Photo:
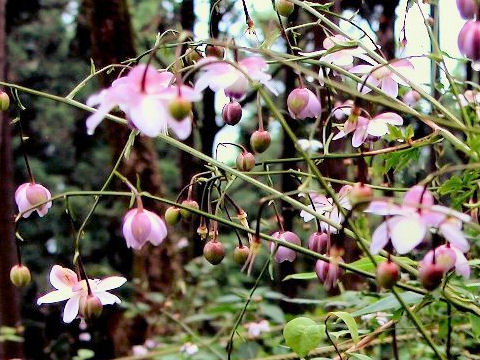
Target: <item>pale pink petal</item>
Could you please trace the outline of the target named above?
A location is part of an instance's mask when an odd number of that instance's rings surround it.
[[[461,230],[463,224],[459,220],[451,218],[447,220],[441,224],[439,229],[444,238],[452,244],[456,248],[465,253],[469,251],[470,247],[468,241]]]
[[[461,251],[452,246],[452,249],[455,251],[456,255],[456,263],[455,261],[456,274],[462,276],[466,279],[468,279],[469,278],[471,273],[471,269],[467,259]]]
[[[382,79],[381,84],[381,89],[387,94],[393,98],[396,98],[398,95],[398,86],[397,82],[395,82],[391,76],[387,76]]]
[[[242,67],[245,67],[248,72],[253,74],[257,72],[264,72],[268,69],[268,65],[265,60],[261,57],[255,56],[251,57],[250,57],[242,59],[239,63]]]
[[[78,278],[76,273],[70,269],[62,267],[58,265],[54,265],[51,270],[49,278],[51,283],[53,287],[59,290],[67,289],[71,289],[74,285],[78,283]]]
[[[363,144],[367,137],[367,127],[357,127],[353,135],[352,140],[352,146],[355,147],[359,147]]]
[[[375,200],[374,199],[364,211],[368,213],[371,213],[384,216],[401,214],[402,212],[401,208],[392,202],[391,201]]]
[[[332,139],[333,140],[337,140],[343,138],[347,135],[344,131],[340,130]]]
[[[420,203],[425,207],[432,206],[434,202],[434,199],[431,193],[421,185],[415,185],[404,195],[403,202],[403,206],[417,208],[419,207]]]
[[[365,94],[369,93],[372,90],[371,87],[376,88],[378,88],[381,82],[381,81],[374,77],[375,76],[370,75],[367,79],[365,85],[363,85],[363,80],[364,82],[365,77],[362,78],[362,83],[359,83],[358,86],[358,90]]]
[[[183,140],[187,139],[190,135],[192,131],[192,122],[190,118],[188,117],[180,121],[177,120],[172,118],[171,116],[167,116],[168,126],[174,133],[177,137],[179,140]]]
[[[373,68],[373,66],[371,65],[359,65],[352,67],[349,71],[349,72],[357,74],[366,74],[370,72]]]
[[[387,245],[389,238],[389,233],[387,227],[387,222],[385,221],[377,227],[377,228],[372,235],[372,238],[370,246],[370,252],[373,254],[377,254]]]
[[[37,305],[59,302],[66,300],[70,298],[73,292],[69,289],[63,289],[61,290],[55,290],[44,295],[37,300]]]
[[[69,323],[73,321],[76,317],[78,314],[81,295],[79,291],[78,293],[74,294],[67,302],[64,309],[63,320],[65,323]]]
[[[388,133],[388,128],[387,124],[384,120],[375,118],[369,121],[367,128],[367,133],[370,135],[380,137]]]
[[[426,226],[419,218],[413,217],[402,217],[399,221],[394,224],[391,229],[391,237],[392,243],[394,247],[399,254],[405,254],[412,250],[417,246],[424,240],[427,230]]]
[[[387,123],[398,126],[403,125],[403,118],[399,115],[395,113],[391,112],[386,112],[378,115],[374,117],[374,119],[379,120],[381,120]]]
[[[112,305],[117,303],[121,303],[121,300],[115,295],[111,294],[107,292],[95,292],[95,296],[97,296],[103,305]]]
[[[143,244],[138,244],[138,243],[133,235],[131,227],[132,222],[134,215],[137,211],[137,209],[131,209],[125,216],[123,222],[123,227],[122,229],[123,235],[126,241],[127,247],[136,249],[137,251],[141,248]]]
[[[167,236],[167,230],[166,226],[164,222],[159,216],[152,212],[147,210],[145,210],[146,213],[149,217],[151,221],[152,225],[152,230],[149,237],[148,237],[147,241],[151,242],[154,245],[160,245]]]
[[[27,183],[24,183],[18,187],[15,193],[15,199],[19,212],[23,212],[28,209],[32,206],[28,200],[26,196],[26,191],[27,187],[31,184]],[[22,217],[26,218],[35,210],[31,210],[22,215],[24,216]]]
[[[168,127],[165,118],[167,111],[164,104],[160,101],[151,96],[144,96],[139,103],[131,107],[129,113],[132,122],[139,131],[145,135],[151,137],[155,137],[161,134],[167,134]]]
[[[97,285],[97,289],[100,291],[108,291],[119,287],[126,283],[127,279],[123,277],[119,276],[111,276],[100,280],[100,281]]]

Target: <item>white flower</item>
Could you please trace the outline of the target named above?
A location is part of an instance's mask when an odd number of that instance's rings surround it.
[[[270,328],[269,324],[267,320],[262,320],[258,322],[251,322],[244,324],[244,326],[247,330],[247,336],[250,338],[257,338],[264,332],[269,332]]]
[[[199,351],[199,349],[197,345],[190,342],[186,342],[188,343],[183,344],[181,348],[180,347],[180,352],[181,352],[187,355],[191,356],[195,354]]]

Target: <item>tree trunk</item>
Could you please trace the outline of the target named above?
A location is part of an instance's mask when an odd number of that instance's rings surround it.
[[[2,254],[0,257],[0,326],[14,327],[20,325],[20,315],[19,292],[12,284],[9,278],[10,267],[17,263],[14,230],[14,213],[13,198],[14,194],[13,187],[13,164],[11,144],[11,132],[9,119],[5,112],[0,112],[0,201],[2,205],[0,208],[0,237],[2,244]],[[7,69],[6,26],[5,28],[6,12],[6,0],[0,0],[0,72],[2,80],[6,80]],[[0,342],[0,358],[4,359],[15,358],[21,358],[23,353],[21,343],[7,342]]]

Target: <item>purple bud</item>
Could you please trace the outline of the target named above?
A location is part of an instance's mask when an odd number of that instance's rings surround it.
[[[457,7],[462,18],[465,19],[473,19],[478,11],[477,8],[476,0],[456,0]]]
[[[472,66],[475,70],[478,65],[478,62],[480,62],[480,21],[468,21],[462,28],[458,36],[458,46],[461,53],[468,58],[473,62]]]
[[[222,112],[222,117],[225,123],[232,126],[238,124],[242,117],[242,108],[240,104],[236,101],[231,101],[224,106]]]
[[[243,151],[237,155],[236,164],[238,170],[246,172],[250,171],[255,165],[255,158],[253,154],[249,152]]]
[[[327,249],[328,241],[328,234],[319,232],[315,232],[310,235],[307,245],[309,249],[318,253],[322,254],[326,253]]]
[[[295,88],[288,96],[287,101],[287,105],[290,112],[297,116],[307,107],[309,100],[309,94],[307,88]]]
[[[296,258],[296,251],[289,248],[283,246],[279,246],[276,253],[275,257],[275,261],[278,263],[285,261],[293,262]],[[294,233],[290,231],[278,231],[273,234],[272,237],[281,240],[300,246],[301,246],[301,241],[299,237]],[[275,242],[270,242],[270,250],[272,254],[277,246]]]
[[[141,244],[145,243],[151,231],[151,223],[150,219],[144,211],[137,211],[133,217],[131,223],[131,231],[134,238],[136,242]]]
[[[338,266],[338,263],[329,263],[322,260],[317,260],[315,267],[315,271],[318,278],[323,284],[327,291],[335,287],[336,287],[337,281],[342,274],[343,274],[343,270]],[[340,261],[344,261],[340,258],[339,259]]]

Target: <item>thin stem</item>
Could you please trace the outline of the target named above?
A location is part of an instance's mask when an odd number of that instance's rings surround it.
[[[21,114],[21,112],[18,117],[19,131],[20,138],[21,144],[21,148],[23,155],[30,183],[35,184],[35,179],[31,168],[30,165],[27,153],[27,149],[26,144],[24,138],[24,133],[22,125]]]
[[[328,321],[330,317],[331,316],[327,316],[324,322],[325,324],[325,333],[329,341],[333,346],[340,360],[343,360],[341,353],[338,348],[336,344],[331,337],[328,331]]]
[[[447,359],[451,359],[452,358],[451,354],[451,350],[452,330],[452,307],[450,303],[447,303],[447,336],[446,349],[446,353]]]

